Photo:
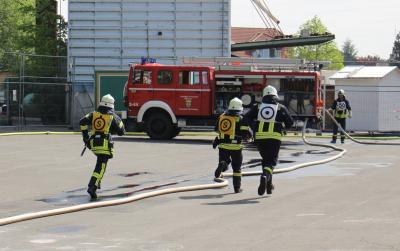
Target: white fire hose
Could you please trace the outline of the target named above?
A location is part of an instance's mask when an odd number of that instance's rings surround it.
[[[131,196],[124,198],[106,201],[94,202],[61,208],[30,213],[23,214],[0,219],[0,226],[46,217],[75,212],[96,208],[120,205],[148,198],[167,194],[200,190],[222,188],[228,186],[228,180],[220,178],[217,178],[215,183],[180,187],[164,189]],[[307,142],[304,134],[307,123],[307,120],[303,128],[302,138],[305,143],[312,146],[316,146],[327,147],[340,152],[336,155],[322,160],[309,162],[292,166],[287,168],[275,169],[273,173],[278,173],[289,172],[304,167],[326,163],[334,160],[346,153],[346,150],[330,145]],[[256,175],[260,175],[261,171],[257,172],[244,172],[243,176]],[[233,175],[230,173],[224,173],[225,178]]]
[[[337,126],[338,126],[339,130],[343,132],[346,136],[347,137],[354,142],[361,144],[374,145],[400,145],[400,143],[390,142],[379,142],[365,141],[361,141],[354,138],[347,133],[336,120],[333,115],[328,111],[330,110],[325,109],[325,114],[329,114],[328,115]]]

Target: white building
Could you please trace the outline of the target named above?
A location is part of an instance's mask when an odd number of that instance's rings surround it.
[[[93,83],[95,70],[127,70],[129,62],[140,62],[140,57],[148,57],[157,58],[159,63],[172,64],[179,63],[179,58],[186,56],[211,57],[229,57],[231,52],[230,44],[230,19],[231,11],[230,0],[116,0],[69,0],[69,33],[68,52],[70,80],[75,83],[89,82]]]
[[[353,113],[353,117],[348,120],[347,129],[359,131],[400,131],[400,71],[397,67],[379,66],[347,66],[329,78],[335,81],[336,90],[343,89],[351,105]]]

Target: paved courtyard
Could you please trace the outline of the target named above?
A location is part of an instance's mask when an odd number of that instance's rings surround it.
[[[172,194],[146,199],[123,205],[95,209],[21,222],[0,227],[0,250],[330,250],[400,250],[400,185],[400,158],[398,146],[361,145],[348,141],[342,146],[349,152],[343,157],[330,163],[274,175],[275,192],[270,196],[258,196],[257,191],[259,176],[244,177],[242,182],[243,192],[235,195],[231,183],[225,188]],[[79,135],[33,135],[0,137],[0,219],[21,214],[76,205],[89,202],[86,187],[95,163],[95,157],[89,150],[80,158],[83,143]],[[145,137],[129,136],[116,139],[116,155],[109,163],[99,194],[100,201],[116,199],[166,188],[213,183],[213,175],[217,162],[217,151],[211,148],[211,137],[186,136],[170,141],[150,141]],[[326,158],[338,153],[325,148],[305,146],[299,138],[286,138],[280,154],[280,163],[277,168],[289,167],[295,164]],[[250,145],[244,152],[243,172],[261,170],[259,153]],[[313,141],[329,143],[329,139],[309,139]]]

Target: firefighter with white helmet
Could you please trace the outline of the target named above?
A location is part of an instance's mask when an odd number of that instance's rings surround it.
[[[272,174],[278,160],[278,156],[281,144],[281,140],[284,128],[290,128],[293,124],[293,120],[285,106],[278,103],[278,93],[275,87],[269,85],[264,88],[262,102],[259,106],[255,106],[244,116],[245,123],[250,124],[252,129],[255,134],[254,138],[259,152],[262,158],[262,173],[260,179],[260,184],[258,188],[258,194],[263,195],[267,190],[267,194],[271,194],[274,187],[272,183]]]
[[[334,102],[329,110],[333,111],[335,119],[341,126],[345,131],[346,129],[346,119],[352,117],[352,113],[349,101],[346,98],[345,93],[343,89],[338,90],[338,97]],[[335,122],[333,125],[333,132],[332,139],[331,143],[336,143],[338,130],[338,127]],[[344,143],[345,137],[344,132],[340,131],[341,137],[341,143]]]
[[[114,113],[114,98],[109,94],[102,97],[97,110],[86,115],[80,121],[80,126],[85,146],[91,150],[97,157],[96,165],[93,173],[88,185],[88,189],[87,191],[93,200],[97,198],[96,190],[100,188],[100,184],[106,170],[108,160],[113,157],[114,150],[113,145],[112,134],[117,134],[121,137],[125,132],[124,124],[119,116]],[[89,136],[89,127],[90,125],[91,132]]]
[[[242,149],[243,147],[242,142],[250,136],[249,127],[243,124],[243,120],[242,116],[243,108],[242,101],[238,98],[233,98],[229,104],[228,110],[219,117],[215,128],[218,133],[213,145],[214,149],[218,144],[219,152],[219,161],[217,169],[215,171],[215,177],[217,178],[221,177],[221,173],[227,170],[229,164],[231,163],[233,171],[233,185],[235,193],[238,193],[242,191],[241,186],[241,167],[243,158],[242,153]]]

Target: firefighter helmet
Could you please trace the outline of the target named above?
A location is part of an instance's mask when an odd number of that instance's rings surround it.
[[[231,110],[239,111],[243,111],[243,105],[242,101],[238,98],[234,97],[236,98],[234,98],[230,101],[228,109]]]
[[[346,92],[342,89],[341,88],[338,92],[338,95],[341,95],[339,94],[344,95],[345,93]]]
[[[114,103],[115,101],[113,97],[109,94],[108,94],[104,96],[103,96],[100,101],[99,106],[107,107],[113,109],[114,109]]]
[[[278,97],[278,94],[276,88],[270,85],[266,86],[263,90],[263,96],[270,95]]]

